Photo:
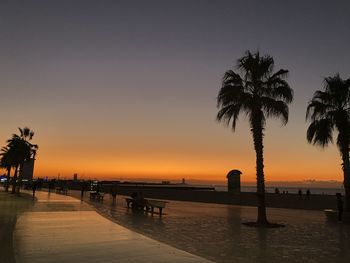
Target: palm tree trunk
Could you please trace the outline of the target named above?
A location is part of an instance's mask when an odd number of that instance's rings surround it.
[[[14,177],[13,175],[12,189],[11,193],[14,194],[15,194],[16,190],[17,181],[18,167],[17,165],[15,168]]]
[[[345,199],[345,211],[350,212],[350,171],[349,152],[349,148],[347,142],[346,144],[342,144],[346,147],[341,147],[341,151],[342,161],[343,161],[342,166],[344,178]]]
[[[259,116],[253,120],[253,125],[252,129],[254,144],[256,155],[256,167],[257,189],[258,212],[257,223],[264,225],[268,224],[267,216],[266,215],[265,192],[264,168],[263,159],[263,133],[262,118],[262,114],[257,114],[261,116]]]
[[[348,152],[344,155],[346,156],[342,155],[343,163],[344,184],[345,194],[345,211],[350,212],[350,171],[349,156],[349,152]],[[346,161],[348,162],[345,162]]]
[[[23,169],[24,163],[21,163],[19,167],[18,183],[17,186],[16,192],[19,196],[20,192],[20,189],[22,185],[23,171]]]
[[[345,211],[350,212],[350,171],[349,150],[349,139],[348,134],[349,134],[348,130],[349,130],[347,126],[342,125],[342,124],[347,122],[339,122],[341,123],[337,123],[338,131],[339,131],[338,140],[338,146],[341,154],[342,160],[342,166],[344,179],[345,199]]]

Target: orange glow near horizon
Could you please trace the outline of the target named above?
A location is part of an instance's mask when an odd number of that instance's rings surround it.
[[[251,137],[247,125],[244,121],[235,133],[213,122],[214,132],[212,136],[189,134],[180,134],[168,133],[172,140],[167,140],[167,134],[159,132],[151,137],[147,130],[137,136],[126,132],[113,136],[114,131],[92,130],[95,134],[93,139],[81,129],[66,131],[59,133],[49,127],[39,125],[32,142],[39,144],[39,149],[35,169],[35,177],[42,177],[57,178],[58,174],[62,178],[71,179],[76,172],[82,179],[130,179],[137,178],[165,180],[180,180],[184,178],[188,180],[219,181],[225,182],[228,171],[239,168],[243,173],[241,178],[243,182],[255,182],[255,155],[252,144]],[[303,134],[296,135],[285,127],[267,127],[264,145],[265,178],[267,182],[276,181],[300,181],[310,179],[343,181],[339,153],[334,145],[323,150],[307,144]],[[284,139],[284,136],[293,138],[298,144]],[[6,133],[0,133],[2,141],[6,140]],[[8,129],[7,134],[11,134],[12,130]]]
[[[324,3],[324,13],[338,19],[324,19],[322,8],[310,13],[314,3],[280,5],[288,12],[291,20],[285,18],[285,12],[276,12],[279,5],[272,3],[253,4],[249,1],[233,1],[224,5],[211,1],[199,5],[194,2],[186,5],[178,1],[160,1],[144,4],[114,1],[93,1],[82,4],[71,1],[54,1],[42,1],[19,4],[14,0],[2,5],[2,31],[0,73],[0,110],[1,114],[0,147],[5,146],[7,139],[21,127],[27,126],[36,132],[32,142],[39,145],[34,177],[55,177],[72,178],[74,173],[84,178],[136,178],[174,180],[188,179],[226,181],[226,174],[233,169],[242,170],[242,182],[255,182],[255,154],[247,116],[243,113],[239,118],[235,132],[216,121],[217,110],[217,97],[226,70],[236,70],[236,61],[248,50],[254,52],[258,49],[261,55],[270,54],[275,60],[275,71],[286,68],[289,72],[287,80],[294,92],[294,101],[290,104],[288,123],[281,128],[281,121],[268,118],[264,139],[265,181],[343,180],[340,155],[335,145],[330,145],[324,150],[308,144],[306,140],[307,123],[305,117],[307,106],[315,91],[323,88],[324,77],[331,76],[338,72],[344,80],[350,77],[348,10],[332,3]],[[249,11],[232,13],[232,9]],[[306,27],[304,21],[312,21]]]
[[[39,144],[39,150],[35,167],[35,177],[42,177],[57,178],[58,174],[62,178],[71,179],[76,172],[83,179],[95,178],[100,179],[129,179],[138,178],[166,180],[180,180],[185,177],[187,180],[226,181],[226,174],[234,168],[243,171],[242,182],[255,182],[255,157],[250,134],[246,132],[248,128],[246,123],[242,122],[242,126],[234,134],[230,130],[214,123],[216,135],[212,137],[208,137],[201,135],[171,135],[175,139],[169,141],[164,134],[159,133],[159,137],[150,138],[141,133],[138,138],[131,134],[120,135],[123,140],[113,136],[113,131],[109,134],[96,130],[96,138],[102,139],[91,139],[89,134],[85,134],[80,130],[58,133],[45,126],[39,126],[32,142]],[[311,179],[343,181],[339,155],[335,145],[323,150],[305,143],[293,144],[283,138],[294,131],[279,127],[276,134],[274,127],[266,131],[264,159],[266,181],[299,181]],[[300,133],[299,137],[294,135],[294,140],[304,140],[304,135]],[[6,138],[3,132],[0,136],[4,142]],[[7,134],[12,134],[10,129]]]
[[[71,179],[74,173],[78,173],[80,178],[114,179],[123,178],[127,179],[140,178],[165,180],[181,180],[181,178],[210,181],[226,181],[226,173],[232,169],[240,169],[243,173],[242,182],[255,182],[255,156],[248,137],[245,143],[245,147],[250,147],[245,151],[240,151],[241,155],[234,152],[235,146],[230,150],[217,148],[205,153],[195,150],[187,152],[182,152],[174,147],[170,149],[161,149],[160,145],[144,149],[139,149],[133,152],[128,149],[136,147],[119,145],[119,150],[114,151],[113,143],[108,147],[93,145],[87,145],[67,151],[68,145],[59,147],[55,145],[50,149],[43,144],[38,155],[35,170],[35,176],[55,178],[60,174],[61,178]],[[335,149],[327,151],[320,151],[307,145],[309,151],[319,155],[317,159],[296,154],[294,159],[289,158],[295,153],[291,152],[285,155],[281,155],[277,152],[265,151],[265,173],[266,181],[300,181],[308,179],[325,180],[342,180],[342,173],[338,158],[328,159],[331,152],[337,153]],[[267,144],[265,149],[274,148]],[[231,135],[232,142],[236,138]]]
[[[38,178],[47,176],[51,178],[56,178],[59,173],[62,178],[68,179],[72,178],[73,174],[77,172],[80,178],[87,179],[93,178],[102,179],[110,179],[123,178],[127,179],[140,178],[177,180],[181,180],[181,178],[210,181],[226,181],[226,175],[229,170],[229,164],[221,163],[224,168],[220,169],[219,162],[214,164],[215,160],[211,160],[212,164],[207,163],[204,167],[201,162],[190,163],[189,161],[179,161],[176,163],[166,160],[155,162],[146,159],[134,160],[121,160],[117,163],[107,159],[103,161],[89,160],[74,161],[74,165],[64,165],[64,158],[59,166],[53,165],[48,162],[45,166],[45,160],[38,159],[35,168],[35,174]],[[282,168],[281,170],[265,169],[265,175],[266,181],[300,181],[309,179],[324,180],[342,180],[342,173],[340,167],[338,173],[334,175],[334,169],[325,169],[321,171],[312,169],[299,172],[287,172]],[[243,171],[242,178],[242,182],[251,182],[255,181],[255,170],[251,165],[247,164],[247,168],[241,169]]]

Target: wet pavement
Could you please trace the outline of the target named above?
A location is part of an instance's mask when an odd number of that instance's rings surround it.
[[[87,195],[83,199],[92,205],[102,214],[123,226],[170,245],[216,262],[305,262],[350,262],[350,226],[339,223],[331,223],[327,222],[323,212],[315,211],[269,208],[268,213],[269,221],[286,225],[282,228],[273,228],[265,229],[243,226],[241,222],[256,221],[256,209],[253,207],[172,201],[168,203],[163,216],[139,213],[135,213],[131,209],[127,209],[125,201],[122,196],[118,196],[116,205],[112,203],[110,197],[106,194],[104,202],[90,201]],[[79,197],[80,193],[71,190],[70,194]]]
[[[17,219],[20,215],[20,214],[29,209],[33,206],[33,201],[31,197],[27,195],[19,196],[4,192],[1,188],[0,193],[0,263],[14,263],[15,261],[13,250],[13,233],[16,223]]]
[[[18,217],[14,234],[15,261],[19,263],[60,262],[136,262],[182,262],[186,263],[209,262],[208,260],[191,254],[154,240],[145,236],[129,230],[103,217],[95,211],[86,203],[74,198],[67,196],[44,192],[37,192],[37,201],[29,211],[23,213]]]

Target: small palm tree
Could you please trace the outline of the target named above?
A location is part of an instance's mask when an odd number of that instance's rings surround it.
[[[27,154],[26,149],[23,149],[23,144],[22,144],[18,141],[12,138],[7,141],[8,143],[7,147],[6,147],[11,154],[11,159],[9,160],[12,167],[15,169],[14,172],[12,183],[12,194],[14,194],[16,190],[18,174],[18,171],[23,158],[26,158],[23,156],[27,156]]]
[[[289,70],[281,69],[274,73],[274,61],[272,57],[268,55],[262,56],[257,52],[253,54],[247,50],[244,56],[237,61],[237,68],[241,74],[237,73],[232,70],[228,70],[225,74],[222,81],[222,85],[217,98],[218,107],[217,120],[223,122],[229,126],[231,124],[234,131],[240,113],[244,113],[248,116],[256,154],[256,172],[257,184],[258,210],[257,225],[268,225],[266,213],[265,196],[264,162],[263,159],[263,140],[266,123],[266,119],[269,117],[281,118],[285,125],[288,121],[289,112],[288,105],[293,99],[293,92],[285,79]]]
[[[346,195],[345,200],[345,209],[350,212],[350,164],[349,160],[350,126],[350,79],[344,80],[337,74],[333,77],[327,77],[324,81],[324,91],[317,90],[308,105],[306,115],[307,120],[312,121],[307,131],[307,142],[318,145],[324,148],[330,143],[333,143],[333,133],[336,129],[338,133],[337,140],[337,145],[341,155],[342,161],[342,166],[344,178],[344,186]]]
[[[23,167],[25,162],[35,157],[38,146],[29,142],[32,138],[35,133],[26,127],[22,129],[19,127],[20,135],[14,134],[13,133],[12,138],[7,141],[7,148],[11,150],[13,154],[14,158],[12,160],[12,165],[15,169],[13,180],[13,184],[12,193],[16,192],[17,179],[19,183],[19,187],[18,186],[17,191],[19,194],[19,188],[20,187],[22,180]],[[19,178],[18,175],[18,171],[22,171],[19,174]]]
[[[5,191],[8,192],[9,185],[10,181],[10,175],[13,161],[12,161],[14,158],[13,153],[14,152],[9,149],[10,148],[4,147],[1,149],[0,158],[0,167],[1,167],[7,170],[7,175],[6,180]]]

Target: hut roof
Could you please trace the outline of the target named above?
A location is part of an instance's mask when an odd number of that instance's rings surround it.
[[[241,174],[243,173],[239,170],[234,169],[236,170],[231,170],[227,175],[226,177],[228,178],[232,176],[236,176]]]

